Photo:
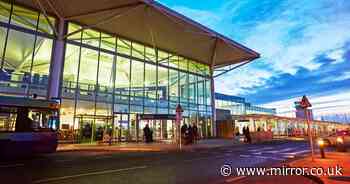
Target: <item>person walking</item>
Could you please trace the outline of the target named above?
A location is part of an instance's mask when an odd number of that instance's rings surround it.
[[[193,131],[194,139],[194,143],[196,143],[198,138],[198,129],[196,125],[197,124],[193,124]]]
[[[188,143],[191,144],[193,143],[194,136],[193,129],[191,125],[189,125],[188,130]]]
[[[147,143],[151,142],[151,131],[148,124],[147,123],[143,130],[144,134],[145,142]]]
[[[185,143],[186,139],[186,134],[188,133],[186,133],[188,128],[186,124],[183,124],[181,127],[180,132],[181,130],[181,135],[180,136],[182,144],[185,144],[186,142]]]
[[[251,137],[249,129],[249,127],[246,128],[246,133],[247,141],[250,145],[251,142]]]
[[[244,142],[247,142],[247,137],[246,126],[244,126],[242,131],[243,131],[244,138]]]

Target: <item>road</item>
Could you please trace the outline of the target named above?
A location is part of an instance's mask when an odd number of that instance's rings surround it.
[[[187,152],[158,152],[154,153],[146,152],[125,153],[105,152],[64,152],[47,155],[24,160],[10,161],[0,162],[0,173],[1,183],[30,183],[37,184],[41,183],[58,184],[81,184],[85,183],[122,184],[130,183],[147,184],[170,183],[168,184],[203,183],[222,183],[234,181],[235,176],[224,177],[220,175],[220,169],[222,165],[228,164],[234,168],[241,167],[264,166],[268,166],[280,163],[292,158],[301,156],[308,153],[308,146],[306,142],[284,141],[260,144],[244,145]]]

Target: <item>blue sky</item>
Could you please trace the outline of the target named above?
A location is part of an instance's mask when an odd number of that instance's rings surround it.
[[[292,111],[293,101],[305,94],[309,96],[317,114],[349,113],[350,103],[350,0],[310,0],[306,1],[294,0],[204,0],[200,1],[160,0],[160,2],[173,9],[261,53],[261,58],[245,66],[216,79],[216,91],[245,97],[253,103],[269,107],[277,107],[280,112]]]

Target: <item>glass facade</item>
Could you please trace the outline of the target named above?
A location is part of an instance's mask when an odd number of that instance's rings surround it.
[[[0,67],[0,94],[11,93],[12,95],[23,96],[30,96],[34,94],[38,95],[38,98],[46,98],[49,73],[54,36],[49,21],[54,25],[55,25],[55,19],[51,17],[48,17],[48,22],[44,15],[36,11],[29,10],[16,5],[3,2],[0,2],[0,56],[1,60]]]
[[[136,120],[134,115],[145,114],[175,114],[176,105],[180,103],[184,110],[185,123],[200,123],[203,136],[209,135],[210,127],[206,126],[211,116],[211,99],[209,67],[180,56],[118,37],[88,29],[68,37],[65,55],[62,92],[63,103],[62,124],[79,129],[81,117],[89,117],[87,121],[92,121],[92,126],[97,126],[97,118],[101,126],[107,126],[109,117],[126,114],[125,120],[115,120],[123,124],[116,124],[117,128],[126,130],[130,140],[135,139],[137,129],[143,129],[142,125],[136,127],[131,123]],[[68,34],[81,28],[78,24],[68,23]],[[167,123],[167,129],[171,129],[173,123]],[[102,115],[107,117],[104,121],[100,119]],[[153,125],[155,129],[163,122]],[[122,137],[122,132],[117,136]]]
[[[201,137],[211,136],[211,84],[210,67],[182,56],[117,36],[91,29],[86,29],[79,31],[82,27],[74,22],[67,22],[67,31],[69,35],[65,41],[64,64],[60,89],[62,104],[60,112],[61,128],[63,132],[70,132],[63,137],[74,137],[83,141],[93,141],[101,139],[101,132],[112,131],[112,135],[119,140],[136,140],[142,137],[142,126],[149,124],[155,131],[155,135],[160,139],[166,139],[174,136],[174,120],[169,119],[149,120],[140,120],[141,115],[149,114],[156,115],[175,115],[175,107],[180,103],[184,111],[184,119],[182,123],[197,124]],[[0,82],[0,94],[4,95],[29,97],[48,98],[50,85],[49,80],[53,65],[56,36],[52,26],[57,26],[56,19],[50,16],[46,18],[42,13],[13,4],[0,1],[0,55],[1,59]]]
[[[256,114],[272,114],[270,115],[276,114],[276,109],[272,108],[266,108],[262,107],[254,106],[249,103],[245,102],[245,98],[217,93],[215,93],[215,102],[216,108],[230,110],[231,114],[233,115],[237,115]]]

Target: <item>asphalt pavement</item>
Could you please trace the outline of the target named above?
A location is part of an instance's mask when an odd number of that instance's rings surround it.
[[[301,141],[276,141],[268,143],[238,145],[219,148],[180,152],[168,151],[160,152],[136,152],[132,153],[101,151],[84,151],[64,152],[13,161],[2,161],[0,164],[0,173],[1,183],[21,184],[30,183],[37,184],[41,183],[58,184],[129,184],[161,184],[165,183],[174,184],[192,184],[199,183],[204,184],[229,183],[233,181],[236,176],[234,172],[229,176],[223,177],[220,172],[221,167],[226,164],[234,168],[242,167],[265,166],[270,166],[284,162],[294,158],[301,157],[309,153],[307,142]]]

